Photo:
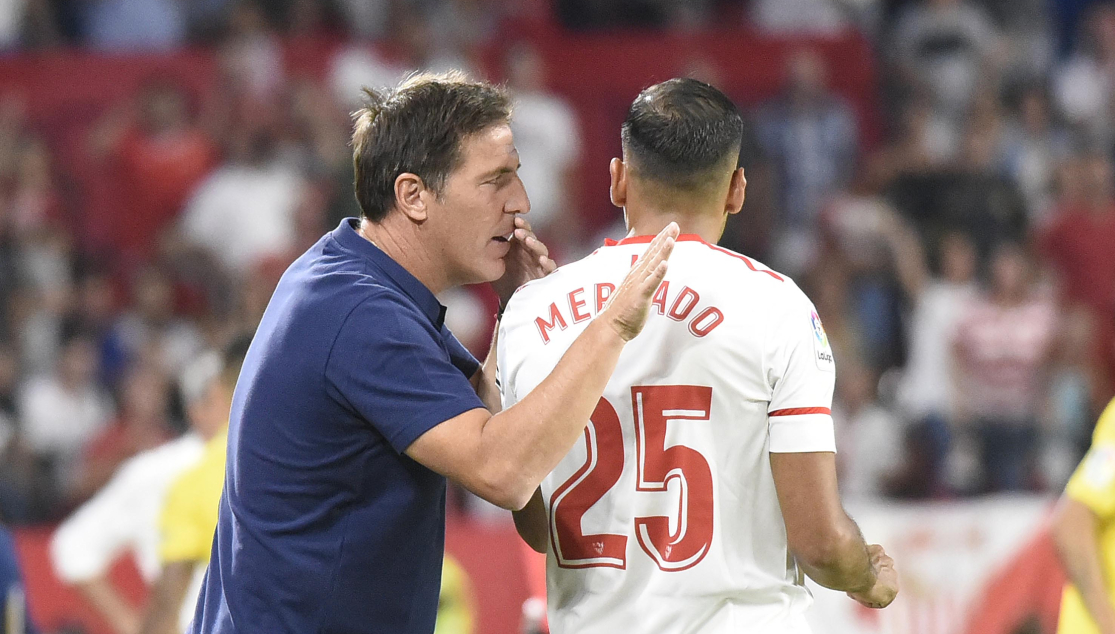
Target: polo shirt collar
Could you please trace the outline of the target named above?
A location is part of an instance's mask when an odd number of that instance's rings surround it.
[[[345,218],[332,233],[332,237],[343,247],[359,255],[373,265],[386,277],[390,284],[411,298],[424,315],[440,330],[444,322],[446,309],[426,286],[378,247],[358,233],[359,218]]]

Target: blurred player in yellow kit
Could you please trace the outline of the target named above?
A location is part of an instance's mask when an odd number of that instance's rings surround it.
[[[1066,586],[1062,600],[1058,634],[1115,634],[1115,401],[1111,402],[1101,416],[1095,428],[1091,448],[1071,478],[1054,517],[1053,533],[1062,562],[1068,574],[1070,583]]]

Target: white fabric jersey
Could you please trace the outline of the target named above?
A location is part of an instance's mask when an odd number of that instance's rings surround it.
[[[808,631],[802,615],[812,600],[790,555],[767,452],[836,451],[830,408],[835,374],[831,350],[813,305],[792,281],[744,257],[685,234],[678,239],[665,281],[656,292],[646,329],[627,346],[581,441],[541,484],[550,531],[547,568],[550,627],[555,634],[634,632],[795,634]],[[520,289],[509,303],[498,334],[498,362],[505,408],[519,401],[549,374],[571,343],[598,312],[652,238],[644,236],[611,243],[592,254]]]
[[[159,517],[167,490],[177,476],[201,458],[204,443],[197,435],[191,433],[130,458],[119,467],[110,481],[92,498],[83,505],[60,526],[52,538],[50,551],[54,569],[61,580],[70,584],[84,582],[105,574],[116,559],[129,550],[134,554],[137,566],[145,581],[150,583],[158,576],[161,569],[158,551],[160,542]]]

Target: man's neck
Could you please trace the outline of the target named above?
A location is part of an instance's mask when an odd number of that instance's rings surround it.
[[[716,244],[722,236],[726,220],[725,216],[699,211],[677,211],[643,208],[633,209],[629,206],[626,210],[629,231],[628,237],[649,235],[654,237],[671,222],[677,222],[681,234],[694,234],[711,244]]]
[[[380,223],[373,223],[362,218],[357,233],[380,249],[417,279],[435,295],[443,291],[453,285],[447,278],[443,267],[438,266],[415,234],[399,227],[389,219]]]

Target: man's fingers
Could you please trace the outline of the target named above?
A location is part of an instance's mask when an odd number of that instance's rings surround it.
[[[551,273],[556,270],[557,266],[555,261],[551,259],[547,256],[544,255],[539,257],[539,264],[546,275]]]

